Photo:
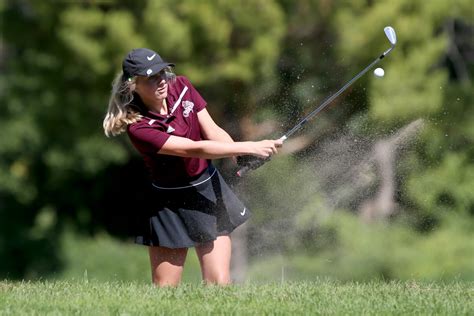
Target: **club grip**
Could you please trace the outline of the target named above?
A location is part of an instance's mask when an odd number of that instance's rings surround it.
[[[242,177],[246,174],[247,174],[250,169],[249,167],[245,166],[241,168],[236,172],[236,174],[238,177]]]
[[[270,157],[263,159],[252,156],[246,155],[242,156],[238,156],[237,159],[238,165],[242,167],[236,172],[237,177],[242,177],[251,170],[254,170],[258,168],[271,159]]]

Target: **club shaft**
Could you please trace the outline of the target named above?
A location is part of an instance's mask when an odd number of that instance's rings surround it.
[[[319,106],[305,117],[285,134],[279,139],[284,141],[300,129],[313,117],[323,110],[327,106],[343,92],[357,80],[373,67],[382,59],[390,53],[394,47],[393,43],[392,46],[365,68],[349,81],[341,88],[335,93],[328,98]],[[237,171],[237,176],[241,177],[252,169],[246,165]]]
[[[389,53],[391,49],[389,49],[381,55],[349,81],[341,88],[335,93],[328,98],[319,106],[305,117],[279,139],[286,140],[297,131],[303,127],[309,120],[320,112],[333,101],[342,93],[369,70],[374,66]]]

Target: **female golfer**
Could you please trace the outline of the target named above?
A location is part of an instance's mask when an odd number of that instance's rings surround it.
[[[129,52],[123,61],[122,72],[114,81],[107,112],[103,124],[106,136],[117,135],[126,131],[133,145],[142,156],[150,173],[152,189],[150,209],[138,210],[144,214],[135,243],[148,245],[153,282],[160,286],[175,285],[179,284],[188,248],[195,247],[201,267],[203,282],[222,285],[230,283],[231,232],[249,218],[249,211],[229,188],[220,174],[209,160],[248,154],[265,159],[276,153],[283,143],[279,140],[266,140],[255,142],[234,142],[230,136],[214,122],[206,109],[206,102],[186,77],[175,75],[172,70],[173,64],[165,61],[154,51],[142,47]]]

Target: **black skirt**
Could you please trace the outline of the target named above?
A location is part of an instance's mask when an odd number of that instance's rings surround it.
[[[170,248],[189,248],[206,242],[215,240],[217,236],[228,235],[237,227],[245,222],[250,216],[250,212],[237,197],[214,166],[210,165],[208,169],[195,179],[178,187],[169,188],[154,184],[151,194],[151,208],[141,217],[135,243],[151,246],[160,246]]]

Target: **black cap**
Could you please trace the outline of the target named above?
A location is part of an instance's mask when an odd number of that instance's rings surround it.
[[[122,66],[123,73],[125,78],[129,78],[135,76],[152,76],[160,72],[164,68],[168,66],[176,66],[172,63],[166,62],[161,58],[159,54],[152,50],[145,48],[132,49],[134,50],[129,52],[123,61]]]

